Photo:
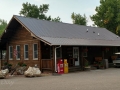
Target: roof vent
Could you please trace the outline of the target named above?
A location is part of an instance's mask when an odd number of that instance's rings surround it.
[[[117,38],[119,37],[118,35]]]
[[[95,33],[95,31],[92,32]]]
[[[98,35],[99,37],[99,32]]]
[[[85,32],[88,32],[88,28],[87,31]]]

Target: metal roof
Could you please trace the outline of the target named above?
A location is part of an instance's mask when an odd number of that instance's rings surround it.
[[[93,27],[89,26],[78,25],[74,24],[70,24],[59,22],[55,22],[43,20],[41,20],[33,18],[18,16],[14,15],[13,18],[15,18],[18,22],[22,24],[32,33],[39,38],[46,41],[47,42],[51,44],[49,45],[86,45],[90,46],[88,45],[103,46],[120,46],[120,37],[119,37],[113,33],[104,28]]]
[[[44,37],[40,37],[43,39],[50,42],[51,44],[55,45],[75,45],[88,46],[120,46],[120,41],[118,40],[111,40],[113,41],[109,40],[94,40],[86,39],[72,38],[58,38]],[[62,44],[61,43],[62,41]]]

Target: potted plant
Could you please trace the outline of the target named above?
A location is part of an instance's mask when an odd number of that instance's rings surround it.
[[[85,70],[90,71],[91,69],[91,67],[88,61],[86,59],[85,64],[85,68],[84,66]]]
[[[104,63],[101,61],[99,64],[99,68],[102,69],[104,69]]]
[[[25,67],[28,65],[24,64],[26,63],[20,62],[19,61],[18,66],[22,67],[26,66]]]
[[[7,62],[4,62],[3,70],[4,69],[8,69],[9,71],[10,72],[11,72],[12,66],[13,65]]]
[[[20,62],[18,64],[19,67],[16,69],[17,73],[17,74],[22,75],[23,75],[25,70],[26,70],[26,66],[28,65],[24,64],[26,63]]]

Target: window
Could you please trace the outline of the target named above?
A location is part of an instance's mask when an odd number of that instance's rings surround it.
[[[9,46],[9,60],[12,60],[13,58],[13,46]]]
[[[24,45],[24,59],[27,60],[28,60],[28,45]]]
[[[0,52],[0,59],[5,60],[6,60],[6,52],[7,51],[3,50],[1,51]]]
[[[33,59],[38,59],[38,45],[37,44],[33,44]]]
[[[16,58],[16,60],[20,60],[20,45],[17,45],[16,48],[17,53]]]

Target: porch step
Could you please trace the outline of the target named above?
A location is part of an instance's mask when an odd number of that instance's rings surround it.
[[[69,67],[69,72],[81,71],[81,68],[79,67]]]

